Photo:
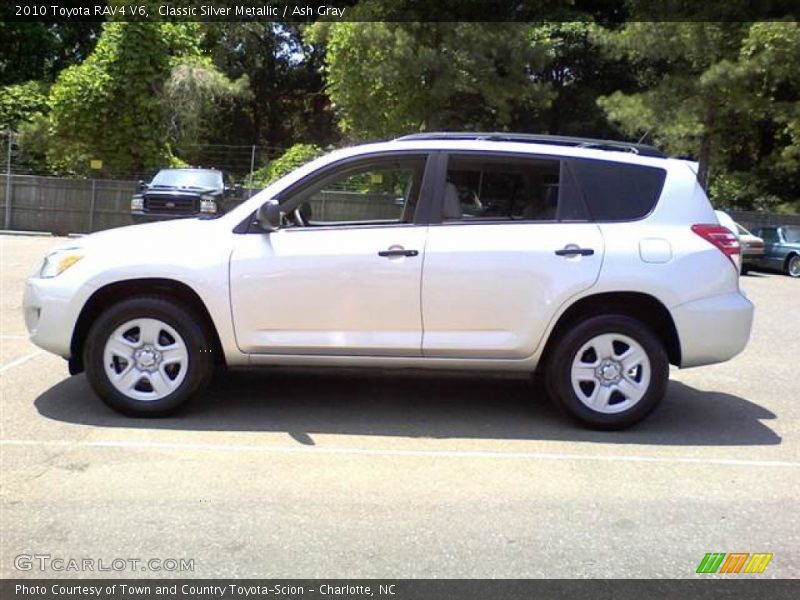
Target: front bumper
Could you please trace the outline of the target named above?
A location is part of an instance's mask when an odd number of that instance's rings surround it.
[[[754,306],[745,296],[738,292],[705,298],[680,305],[671,310],[679,338],[681,350],[681,368],[692,367],[723,362],[739,354],[745,347],[749,339],[753,320]]]
[[[183,219],[196,218],[204,214],[199,212],[195,213],[183,213],[179,214],[159,213],[152,213],[141,211],[131,211],[131,214],[133,222],[138,224],[143,223],[157,222],[166,220]]]
[[[41,348],[69,359],[72,335],[82,301],[71,288],[63,285],[58,278],[49,279],[31,278],[26,281],[22,305],[24,318],[30,341]]]

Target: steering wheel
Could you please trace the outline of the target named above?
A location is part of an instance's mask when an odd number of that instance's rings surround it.
[[[303,217],[299,207],[296,207],[292,213],[294,221],[298,225],[302,227],[306,227],[307,223]]]

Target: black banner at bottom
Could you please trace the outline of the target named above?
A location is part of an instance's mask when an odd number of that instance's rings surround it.
[[[585,598],[593,600],[638,600],[642,598],[695,599],[713,598],[740,599],[767,598],[776,600],[800,598],[799,580],[739,579],[699,579],[679,580],[504,580],[430,579],[426,580],[378,579],[283,580],[275,579],[212,580],[162,579],[8,579],[0,580],[0,599],[5,600],[299,600],[359,600],[373,598],[388,600],[530,600],[544,598]]]

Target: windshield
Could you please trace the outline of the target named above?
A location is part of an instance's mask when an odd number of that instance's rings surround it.
[[[174,187],[204,189],[217,188],[223,188],[222,172],[211,170],[181,169],[169,169],[160,171],[151,182],[151,186],[156,187]]]
[[[792,243],[796,243],[800,242],[800,227],[786,227],[782,229],[786,242]]]

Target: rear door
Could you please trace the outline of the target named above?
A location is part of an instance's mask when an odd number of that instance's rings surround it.
[[[604,243],[599,227],[588,219],[587,212],[568,169],[558,159],[500,154],[459,154],[441,157],[448,163],[440,168],[440,219],[429,227],[422,280],[423,355],[427,357],[464,357],[510,359],[524,358],[534,353],[553,315],[560,304],[596,283],[603,259]]]

